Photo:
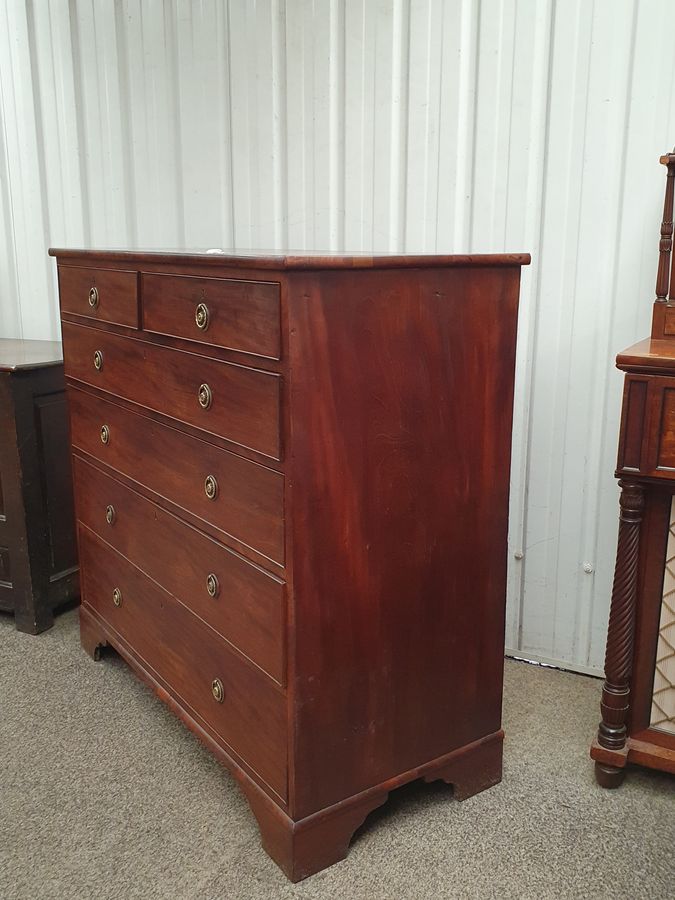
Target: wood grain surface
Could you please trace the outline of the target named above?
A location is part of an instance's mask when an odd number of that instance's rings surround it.
[[[199,617],[280,683],[285,681],[286,612],[284,583],[147,499],[108,476],[81,458],[74,457],[73,466],[80,521],[172,594]],[[216,576],[218,588],[217,596],[211,597],[206,589],[208,575]],[[115,510],[115,522],[109,526],[104,513],[109,503]]]
[[[142,273],[143,328],[147,331],[277,359],[281,354],[279,285],[276,283],[179,275]],[[199,328],[196,319],[197,308],[200,304],[205,309],[205,327]]]
[[[137,328],[139,324],[138,288],[138,276],[136,271],[130,270],[100,269],[89,267],[59,266],[59,284],[61,311],[84,318]],[[89,297],[91,288],[96,288],[98,301],[95,307],[90,304]]]
[[[106,619],[114,630],[131,643],[144,662],[167,682],[192,713],[206,722],[216,731],[227,746],[270,788],[283,799],[287,793],[286,717],[283,691],[269,678],[229,648],[227,644],[167,592],[89,531],[80,526],[79,543],[83,567],[83,601]],[[224,701],[217,703],[212,694],[212,680],[219,678],[224,686]],[[115,587],[121,592],[121,603],[118,608],[112,600]]]
[[[70,393],[78,510],[85,574],[82,644],[94,657],[105,644],[115,648],[238,777],[259,824],[263,846],[295,882],[345,857],[353,831],[394,789],[414,779],[446,780],[462,800],[499,782],[503,770],[501,720],[510,449],[520,267],[527,255],[436,256],[87,251],[56,251],[60,265],[136,270],[140,280],[140,330],[97,321],[85,328],[64,310],[65,361]],[[204,381],[212,388],[212,407],[199,410],[196,391]],[[221,678],[225,697],[220,704],[211,695],[211,680]],[[205,498],[204,479],[210,474],[218,485],[215,499]],[[197,304],[207,306],[208,328],[197,328]],[[205,590],[209,572],[217,576],[217,597]],[[95,349],[104,354],[100,372],[92,365]],[[123,592],[120,606],[112,602],[114,586]]]
[[[284,475],[259,465],[144,416],[138,415],[84,391],[72,389],[70,393],[71,432],[73,445],[172,504],[180,511],[188,512],[202,523],[202,527],[216,536],[226,536],[283,565],[284,559]],[[210,500],[203,489],[207,475],[215,477],[219,487],[216,499]],[[101,429],[105,425],[108,429],[108,443],[101,443]]]
[[[397,272],[328,273],[294,278],[290,311],[291,425],[294,437],[291,452],[295,657],[296,780],[293,813],[302,817],[499,729],[501,714],[509,472],[519,270],[485,268],[418,271],[406,279]]]
[[[195,354],[178,351],[112,333],[64,322],[62,327],[66,376],[96,388],[122,397],[210,434],[220,435],[275,459],[280,458],[280,380],[278,375],[201,357]],[[213,396],[210,408],[202,408],[197,400],[201,384],[208,384]],[[94,355],[98,350],[103,356],[102,368],[98,372],[94,365]]]

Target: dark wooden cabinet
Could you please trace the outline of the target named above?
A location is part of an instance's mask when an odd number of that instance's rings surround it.
[[[597,780],[604,787],[617,787],[623,780],[628,762],[675,773],[675,273],[671,268],[675,153],[660,158],[668,169],[651,337],[618,354],[617,365],[625,374],[617,469],[621,490],[619,536],[607,641],[604,685],[601,706],[602,721],[591,749]]]
[[[0,340],[0,609],[13,612],[17,629],[36,634],[53,625],[53,609],[79,596],[79,587],[64,375],[60,343],[44,341]]]
[[[76,505],[83,578],[82,643],[93,656],[106,644],[113,646],[237,777],[258,820],[264,846],[292,880],[299,880],[343,858],[354,830],[392,789],[414,779],[445,779],[461,800],[501,780],[501,714],[510,446],[520,268],[529,256],[267,256],[57,251],[72,432]]]

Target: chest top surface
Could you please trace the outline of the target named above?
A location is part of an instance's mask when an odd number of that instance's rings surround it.
[[[248,268],[258,268],[282,270],[331,270],[369,268],[406,268],[472,266],[520,266],[530,264],[530,255],[525,253],[495,254],[415,254],[356,252],[335,252],[276,250],[204,249],[76,249],[50,248],[49,254],[65,262],[81,259],[92,261],[133,263],[145,262],[175,265],[192,264]]]

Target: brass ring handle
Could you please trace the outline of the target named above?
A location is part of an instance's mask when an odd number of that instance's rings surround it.
[[[204,490],[206,495],[208,499],[213,500],[217,498],[218,492],[218,484],[216,479],[213,475],[208,475],[205,480],[204,485]]]
[[[95,350],[93,359],[94,361],[94,366],[97,371],[101,371],[103,364],[103,352],[99,350]]]
[[[215,598],[219,595],[220,589],[219,581],[216,575],[211,573],[207,576],[206,583],[207,593],[211,598]]]
[[[96,309],[99,304],[99,294],[97,288],[94,286],[92,286],[89,291],[88,300],[89,305],[92,309]]]
[[[212,391],[208,384],[204,383],[200,385],[198,392],[198,400],[199,404],[202,409],[209,409],[212,404],[213,396]]]
[[[203,331],[207,330],[209,323],[209,310],[205,303],[201,302],[196,306],[195,315],[195,321],[198,328]]]
[[[108,505],[106,508],[105,519],[106,517],[106,521],[110,526],[114,523],[116,516],[116,511],[112,505]]]
[[[212,694],[215,700],[220,703],[224,702],[225,694],[224,687],[222,682],[219,678],[215,678],[212,682],[211,686]]]
[[[116,607],[120,607],[122,603],[122,594],[120,588],[114,587],[112,596],[113,598],[113,602]]]
[[[105,424],[101,426],[100,432],[100,436],[101,442],[105,445],[109,444],[110,436],[110,430],[108,425]]]

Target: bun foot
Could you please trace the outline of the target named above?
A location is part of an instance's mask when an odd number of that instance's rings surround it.
[[[602,763],[596,761],[595,766],[595,777],[598,785],[606,789],[614,789],[619,787],[623,782],[625,778],[625,768],[616,767]]]

